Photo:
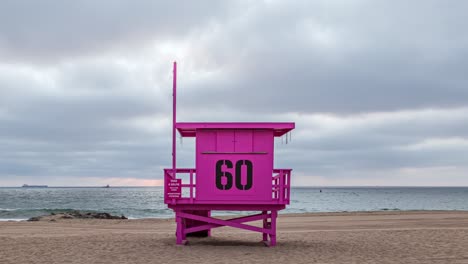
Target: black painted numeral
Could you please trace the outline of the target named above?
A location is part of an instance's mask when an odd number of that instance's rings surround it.
[[[218,160],[216,164],[216,187],[221,190],[227,190],[231,189],[233,182],[232,175],[230,172],[222,171],[222,165],[226,165],[227,168],[233,168],[233,163],[229,160]],[[225,185],[222,184],[222,177],[226,177],[227,180]]]
[[[239,160],[236,164],[236,174],[235,172],[236,178],[236,188],[240,190],[247,190],[251,189],[252,185],[253,177],[253,166],[251,161],[247,160]],[[244,164],[247,168],[247,183],[243,186],[241,182],[242,171],[242,167]]]

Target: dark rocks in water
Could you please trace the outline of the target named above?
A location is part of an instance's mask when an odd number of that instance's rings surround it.
[[[60,216],[60,218],[65,219],[73,219],[74,217],[68,214],[63,214],[65,215]]]
[[[112,215],[108,213],[98,213],[100,212],[94,213],[89,213],[91,212],[85,213],[84,214],[79,212],[77,213],[71,214],[76,218],[83,218],[102,219],[127,219],[127,217],[123,216],[118,216]]]
[[[48,220],[50,221],[58,219],[129,219],[123,215],[119,216],[108,214],[110,213],[100,212],[89,212],[71,211],[73,212],[61,213],[52,213],[49,215],[44,216],[32,217],[26,221],[35,221]]]
[[[120,216],[112,215],[108,213],[104,212],[89,212],[83,213],[78,211],[74,211],[63,215],[62,218],[71,219],[127,219],[127,217],[123,216],[124,215]]]

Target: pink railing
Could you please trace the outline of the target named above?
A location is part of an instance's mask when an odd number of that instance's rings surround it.
[[[291,173],[292,169],[274,169],[273,171],[273,175],[272,182],[273,180],[272,189],[272,199],[277,200],[278,200],[280,204],[289,204],[290,200],[290,185]]]
[[[196,169],[192,168],[177,168],[174,175],[173,169],[164,169],[164,180],[165,184],[164,185],[165,203],[171,203],[175,204],[177,200],[168,198],[167,182],[171,179],[177,179],[177,174],[180,173],[188,173],[189,175],[189,184],[183,183],[183,181],[181,185],[182,191],[182,196],[184,188],[189,188],[189,197],[181,197],[181,199],[188,199],[192,204],[195,198],[194,192],[196,185],[194,181],[195,173],[196,173]]]
[[[196,175],[196,168],[177,168],[174,175],[173,169],[164,169],[164,179],[165,183],[164,185],[165,191],[164,189],[165,198],[164,196],[165,203],[171,204],[175,204],[182,200],[184,204],[185,203],[193,203],[196,199],[196,183],[195,179]],[[272,202],[282,204],[290,204],[290,187],[291,173],[292,169],[273,169],[272,186]],[[179,179],[176,174],[189,174],[189,184],[182,182],[181,186],[182,190],[182,195],[180,199],[169,198],[167,194],[168,193],[167,186],[167,182],[171,179]],[[188,192],[184,192],[184,188],[189,188],[188,197],[186,196]]]

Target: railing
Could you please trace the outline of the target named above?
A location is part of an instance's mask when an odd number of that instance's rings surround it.
[[[166,204],[176,204],[181,202],[185,204],[188,203],[193,204],[196,200],[196,168],[177,168],[174,173],[174,169],[164,169],[164,200]],[[290,189],[291,173],[292,169],[274,169],[272,179],[272,190],[271,203],[276,204],[290,204]],[[189,184],[182,182],[180,186],[181,188],[181,193],[180,198],[173,198],[168,196],[168,181],[178,179],[177,174],[189,174]],[[184,188],[189,188],[187,197],[187,192],[183,192]]]
[[[276,200],[281,204],[289,204],[290,200],[290,187],[291,173],[292,169],[273,169],[272,188],[272,199]]]
[[[168,191],[167,189],[169,180],[174,179],[178,179],[177,177],[177,173],[189,173],[189,184],[186,184],[182,183],[181,186],[181,198],[184,199],[188,199],[190,203],[194,203],[193,202],[195,198],[194,191],[196,185],[194,182],[194,178],[196,171],[196,169],[192,168],[177,168],[175,171],[175,175],[173,169],[164,169],[164,197],[165,203],[170,203],[175,204],[177,199],[173,198],[169,198],[168,195]],[[189,197],[182,197],[183,193],[183,188],[189,188]]]

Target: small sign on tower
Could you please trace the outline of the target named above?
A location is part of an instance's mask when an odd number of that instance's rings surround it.
[[[171,199],[176,199],[181,198],[181,179],[171,179],[167,181],[167,197]]]

